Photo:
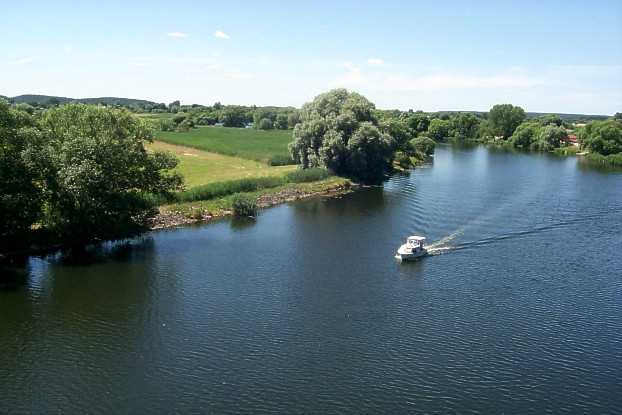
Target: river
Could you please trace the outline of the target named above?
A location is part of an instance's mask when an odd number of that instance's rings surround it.
[[[88,260],[76,261],[57,256],[29,259],[21,279],[0,289],[0,413],[267,413],[517,413],[622,413],[622,174],[589,169],[571,158],[497,152],[481,147],[464,149],[439,146],[433,164],[393,178],[382,187],[366,188],[336,199],[314,199],[267,209],[254,222],[225,220],[205,225],[153,232],[128,244],[104,244]],[[434,254],[416,263],[398,264],[393,257],[396,249],[410,233],[428,236]]]

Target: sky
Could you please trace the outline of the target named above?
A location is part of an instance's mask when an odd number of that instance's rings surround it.
[[[109,96],[146,99],[166,103],[179,99],[184,104],[226,104],[300,106],[320,93],[340,86],[364,94],[381,109],[448,110],[487,110],[496,103],[511,103],[533,112],[608,114],[622,111],[622,0],[558,1],[306,1],[118,1],[22,1],[0,0],[0,95],[41,94],[79,98]]]

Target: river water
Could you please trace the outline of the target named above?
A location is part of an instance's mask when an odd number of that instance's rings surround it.
[[[367,188],[337,199],[315,199],[264,210],[255,222],[226,220],[207,225],[154,232],[129,244],[107,244],[83,262],[54,257],[29,259],[23,279],[0,290],[0,413],[197,413],[534,413],[622,413],[622,174],[592,170],[573,159],[497,152],[480,147],[465,149],[439,147],[433,165],[391,179],[382,187]],[[414,264],[398,264],[392,255],[409,234],[427,235],[433,255]]]

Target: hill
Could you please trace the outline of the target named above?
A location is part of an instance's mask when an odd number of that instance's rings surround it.
[[[158,103],[151,101],[138,99],[111,97],[87,98],[77,98],[79,99],[65,97],[29,94],[7,98],[12,102],[17,103],[24,103],[46,105],[53,103],[64,104],[73,102],[89,104],[99,104],[143,107],[147,105],[158,105]]]

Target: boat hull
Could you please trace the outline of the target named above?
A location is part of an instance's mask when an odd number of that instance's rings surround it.
[[[423,249],[416,252],[402,252],[398,251],[395,257],[397,260],[406,262],[409,261],[415,261],[419,259],[428,255],[428,254],[427,250]]]

